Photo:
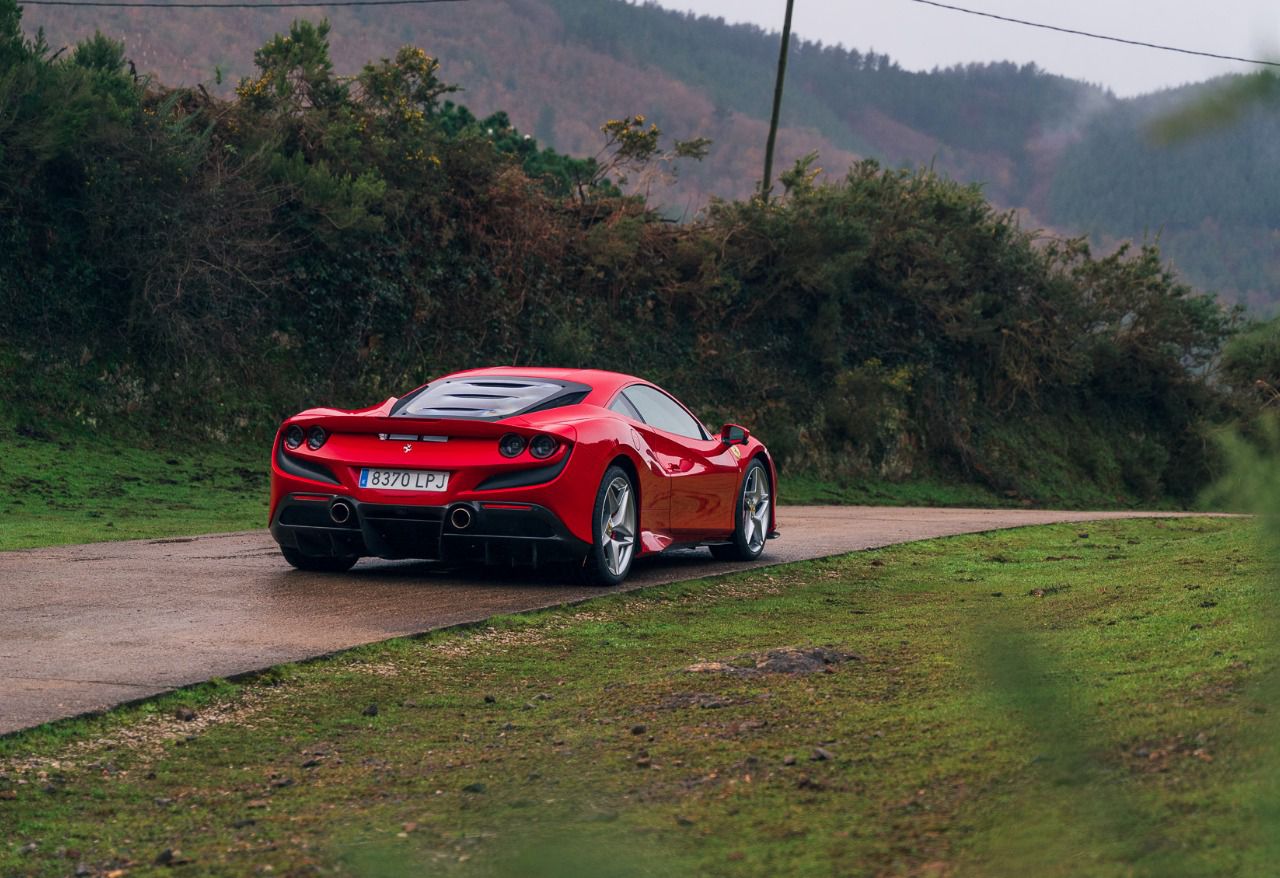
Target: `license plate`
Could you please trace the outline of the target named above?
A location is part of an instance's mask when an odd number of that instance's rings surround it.
[[[418,470],[363,468],[360,474],[359,487],[386,490],[424,492],[442,492],[448,490],[449,472]]]

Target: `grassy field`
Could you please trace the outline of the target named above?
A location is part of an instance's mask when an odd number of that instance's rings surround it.
[[[1273,875],[1273,829],[1257,821],[1276,793],[1275,711],[1254,685],[1276,654],[1261,608],[1265,577],[1248,521],[1194,519],[1057,526],[941,540],[601,599],[576,607],[499,619],[486,626],[381,644],[235,683],[218,682],[90,720],[71,721],[0,740],[0,875],[287,875],[632,876]],[[770,649],[823,647],[811,669]]]
[[[269,450],[228,446],[173,444],[145,447],[114,438],[86,436],[25,436],[8,429],[0,431],[0,514],[5,524],[0,529],[0,550],[107,540],[163,537],[266,527]]]
[[[837,483],[811,475],[799,474],[780,477],[782,490],[780,496],[783,504],[812,505],[851,505],[991,508],[996,507],[1017,507],[1027,505],[1014,498],[1003,496],[981,485],[951,483],[934,479],[920,479],[903,482],[891,482],[874,479],[861,480],[855,483]]]
[[[6,525],[0,529],[0,550],[111,540],[152,538],[260,528],[266,526],[269,452],[253,444],[136,444],[116,438],[86,435],[30,436],[0,426],[0,513]],[[842,485],[807,475],[784,476],[780,498],[784,504],[801,504],[986,507],[1027,505],[979,486],[924,479],[901,483],[867,480]],[[1088,507],[1088,502],[1067,503],[1068,508]]]

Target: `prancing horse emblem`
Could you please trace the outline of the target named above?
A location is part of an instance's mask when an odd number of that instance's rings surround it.
[[[403,449],[404,453],[408,453],[412,450],[413,446],[411,443],[403,445]]]

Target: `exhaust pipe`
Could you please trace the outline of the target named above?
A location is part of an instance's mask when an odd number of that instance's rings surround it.
[[[462,531],[467,529],[473,524],[473,516],[471,510],[464,506],[458,506],[453,509],[450,514],[450,523],[455,530]]]
[[[338,524],[345,524],[351,519],[353,512],[351,505],[344,501],[339,500],[332,503],[330,507],[330,514],[332,521]]]

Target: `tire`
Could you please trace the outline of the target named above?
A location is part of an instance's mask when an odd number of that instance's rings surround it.
[[[354,556],[314,556],[305,554],[296,549],[282,546],[281,552],[285,560],[293,567],[299,570],[314,572],[326,572],[339,573],[348,571],[359,559]]]
[[[581,575],[584,582],[591,586],[609,587],[621,584],[629,573],[639,545],[638,514],[635,487],[630,475],[620,467],[611,465],[604,475],[593,506],[592,546],[581,567]]]
[[[735,516],[735,528],[730,543],[710,546],[711,551],[716,560],[746,562],[757,560],[763,552],[768,535],[772,499],[770,478],[766,467],[757,457],[748,466],[738,493]]]

